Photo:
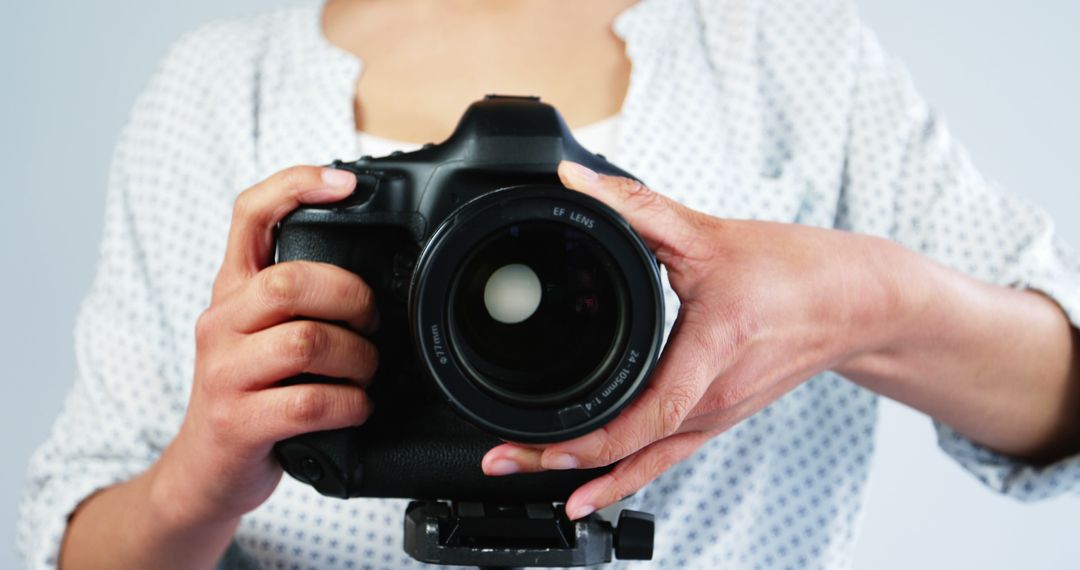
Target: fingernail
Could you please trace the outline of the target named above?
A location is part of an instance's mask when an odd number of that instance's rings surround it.
[[[598,179],[598,174],[594,171],[580,164],[574,162],[566,161],[567,167],[571,172],[574,177],[579,178],[584,181],[592,182]]]
[[[568,513],[568,517],[573,520],[577,520],[586,517],[594,512],[596,508],[591,505],[583,505]]]
[[[321,177],[324,183],[332,187],[341,188],[350,188],[356,183],[356,178],[354,174],[348,171],[334,168],[324,168],[321,173]]]
[[[300,197],[303,202],[322,202],[344,198],[354,189],[356,182],[356,176],[348,171],[328,167],[321,170],[320,177],[327,186],[304,192]]]
[[[496,459],[489,464],[485,474],[492,476],[501,476],[513,474],[520,471],[519,465],[514,461],[507,459]]]
[[[310,203],[325,202],[345,198],[349,193],[348,187],[334,186],[317,189],[305,192],[299,197],[302,202]]]
[[[575,457],[571,455],[563,453],[557,453],[549,455],[545,455],[541,457],[541,466],[546,469],[555,470],[567,470],[577,468],[579,464]]]

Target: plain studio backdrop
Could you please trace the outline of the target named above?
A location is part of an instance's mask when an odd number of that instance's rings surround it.
[[[27,458],[46,436],[75,373],[71,331],[79,302],[90,286],[100,235],[107,170],[113,146],[132,105],[170,43],[183,32],[207,20],[248,14],[290,3],[282,0],[188,0],[184,2],[36,0],[6,3],[0,10],[0,119],[0,175],[3,179],[0,237],[2,295],[0,429],[5,466],[0,472],[0,568],[18,568],[13,546],[15,519]],[[906,62],[925,96],[948,118],[954,133],[965,143],[983,172],[1054,213],[1062,232],[1073,245],[1080,245],[1080,187],[1075,174],[1080,158],[1080,43],[1073,28],[1080,19],[1080,4],[1074,0],[859,0],[865,18],[878,32],[889,51]],[[856,558],[857,569],[1035,569],[1076,568],[1080,563],[1077,496],[1028,506],[990,493],[937,450],[929,420],[896,404],[884,401],[876,456]]]

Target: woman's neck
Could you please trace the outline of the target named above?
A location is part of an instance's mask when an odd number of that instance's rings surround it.
[[[328,41],[364,60],[364,70],[358,81],[355,106],[356,128],[382,137],[415,142],[442,140],[451,132],[465,106],[487,93],[536,94],[558,107],[572,127],[593,123],[619,112],[629,83],[630,65],[621,40],[610,30],[614,18],[635,0],[613,0],[590,2],[565,0],[330,0],[324,9],[322,25]]]

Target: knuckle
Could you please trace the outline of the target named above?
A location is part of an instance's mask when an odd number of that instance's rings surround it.
[[[212,392],[218,391],[220,386],[223,386],[228,376],[229,367],[226,362],[219,358],[213,358],[201,366],[201,376],[203,380],[204,387]]]
[[[256,210],[255,203],[256,203],[255,196],[256,188],[250,188],[240,193],[234,201],[232,215],[234,220],[247,218],[252,216]]]
[[[659,410],[660,432],[665,436],[675,433],[679,428],[695,404],[694,397],[689,388],[682,386],[673,386],[659,395]]]
[[[718,383],[719,385],[715,386],[706,403],[705,409],[711,413],[722,413],[734,410],[751,396],[750,390],[742,383],[737,381],[729,381],[731,382]]]
[[[618,191],[623,195],[625,199],[633,204],[638,208],[647,210],[652,209],[657,209],[663,206],[662,197],[640,181],[628,178],[619,178],[617,185]]]
[[[303,166],[292,166],[279,172],[275,181],[279,186],[292,191],[302,187],[309,179],[308,173],[311,167]]]
[[[603,433],[598,447],[597,458],[598,462],[603,465],[609,465],[626,457],[631,453],[632,447],[630,443],[632,436],[624,433],[614,432],[602,427]]]
[[[292,330],[288,337],[285,352],[300,369],[307,369],[316,358],[325,342],[325,333],[322,327],[318,323],[311,321],[298,321],[292,324]]]
[[[619,177],[617,180],[618,190],[628,197],[645,196],[651,193],[650,189],[640,181],[631,178]]]
[[[204,347],[210,345],[218,329],[218,321],[217,312],[213,309],[207,309],[197,317],[194,329],[195,339],[197,347]]]
[[[207,421],[212,432],[219,439],[232,439],[235,424],[234,422],[235,414],[227,405],[212,405],[207,414]]]
[[[278,307],[284,307],[292,305],[299,296],[301,291],[300,282],[301,278],[299,268],[292,263],[281,263],[269,267],[261,272],[258,287],[259,294],[264,301],[271,306]]]
[[[297,385],[285,402],[285,416],[289,421],[299,424],[308,424],[321,418],[328,410],[331,404],[317,384]]]

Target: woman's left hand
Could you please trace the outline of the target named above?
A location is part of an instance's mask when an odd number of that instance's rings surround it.
[[[886,345],[892,330],[902,322],[911,298],[903,285],[904,266],[915,256],[884,239],[790,224],[719,219],[685,207],[629,179],[599,175],[575,163],[563,162],[558,172],[565,185],[608,204],[629,221],[667,270],[671,286],[681,302],[677,320],[647,389],[610,424],[576,439],[539,447],[507,443],[488,451],[481,464],[488,476],[556,469],[591,468],[618,463],[612,471],[578,488],[566,503],[568,516],[577,519],[635,492],[715,436],[758,411],[815,374]]]

